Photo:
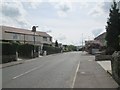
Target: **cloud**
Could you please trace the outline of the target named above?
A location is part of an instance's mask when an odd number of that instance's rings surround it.
[[[92,34],[96,37],[97,36],[104,30],[100,29],[94,29],[93,31],[92,29]]]
[[[68,12],[70,9],[70,7],[66,5],[63,5],[60,7],[63,12]]]
[[[57,14],[61,17],[66,17],[71,10],[72,10],[73,6],[71,0],[59,0],[53,1],[55,0],[49,0],[49,4],[50,2],[52,6],[53,4],[53,7],[57,10]]]
[[[96,4],[90,11],[89,13],[88,11],[88,14],[94,16],[98,16],[103,15],[108,13],[111,6],[112,2],[97,2],[99,3],[94,3]]]
[[[38,30],[43,31],[48,33],[52,33],[53,31],[47,26],[40,25],[42,26],[38,26]]]
[[[10,25],[14,24],[18,26],[27,27],[29,25],[30,25],[26,19],[25,18],[25,17],[27,13],[22,4],[23,3],[16,1],[18,2],[14,2],[15,1],[13,0],[13,2],[4,2],[3,1],[2,6],[0,10],[1,10],[2,20],[2,24],[5,25],[3,24],[7,25],[5,24]]]
[[[120,2],[119,0],[118,4],[119,10],[120,8]]]
[[[100,15],[108,13],[111,5],[112,4],[112,0],[49,0],[52,4],[58,11],[57,12],[60,17],[64,17],[68,15],[69,15],[69,13],[76,9],[81,8],[85,8],[89,7],[89,6],[91,2],[94,3],[93,8],[92,7],[88,14],[95,16],[100,16]],[[80,4],[79,5],[79,7],[75,8],[74,3]]]
[[[61,37],[56,38],[61,41],[65,40],[67,38],[65,36],[61,36]]]
[[[17,17],[21,16],[21,14],[18,9],[19,8],[14,8],[14,6],[9,6],[8,4],[4,4],[2,8],[2,14],[8,17]]]
[[[47,30],[46,32],[48,33],[52,33],[52,30]]]
[[[30,6],[31,8],[36,9],[37,9],[38,6],[39,8],[40,4],[44,1],[42,0],[28,0],[27,2]]]
[[[110,8],[111,8],[112,2],[104,2],[104,3],[101,7],[104,12],[107,13],[108,13]]]
[[[1,3],[0,4],[1,8],[0,6],[0,14],[2,18],[1,26],[2,25],[15,26],[24,28],[28,28],[31,27],[31,23],[26,19],[28,13],[26,9],[24,7],[25,2],[27,6],[33,8],[31,9],[35,9],[41,4],[42,0],[5,0]]]
[[[61,42],[66,40],[67,39],[65,35],[61,34],[60,33],[58,37],[56,37],[56,41],[57,40]]]
[[[104,18],[100,17],[98,20],[97,17],[94,21],[92,18],[84,18],[84,16],[88,11],[86,10],[91,10],[91,14],[94,15],[99,15],[103,14],[107,12],[107,9],[109,12],[109,8],[108,10],[106,5],[105,7],[104,4],[105,3],[95,2],[95,5],[92,6],[91,3],[82,1],[80,2],[75,2],[71,0],[56,0],[53,2],[48,2],[45,5],[50,5],[50,10],[47,6],[46,11],[48,8],[48,15],[47,12],[45,18],[42,18],[42,15],[37,14],[40,12],[36,12],[37,10],[41,10],[42,8],[38,5],[42,4],[38,1],[38,2],[32,0],[30,1],[28,0],[26,4],[24,3],[25,1],[23,0],[23,2],[15,2],[15,6],[12,2],[4,6],[5,7],[3,11],[4,13],[2,14],[4,19],[2,21],[5,23],[12,25],[16,25],[15,28],[18,25],[22,26],[21,27],[30,25],[29,24],[27,18],[28,18],[34,15],[35,15],[36,13],[38,17],[31,18],[31,20],[34,26],[34,23],[40,24],[38,30],[47,32],[48,33],[56,40],[65,44],[75,44],[80,45],[82,37],[81,38],[81,33],[83,33],[84,38],[88,40],[93,38],[102,32],[102,30],[103,29],[99,30],[96,28],[102,28],[104,26]],[[52,15],[56,13],[59,17],[69,17],[65,19],[63,19],[56,17],[57,16],[51,18],[46,16],[51,14],[49,12],[53,13]],[[35,9],[36,9],[32,15],[29,13],[30,10],[30,13]],[[27,17],[28,13],[29,15],[29,17]],[[94,27],[95,29],[93,30],[92,28]],[[52,9],[53,11],[53,12],[51,11]],[[47,0],[42,0],[45,1]],[[37,19],[40,18],[39,20]],[[43,27],[46,26],[48,27]],[[53,0],[49,0],[51,1]],[[81,17],[82,15],[83,17]],[[100,22],[99,20],[100,18]],[[94,33],[94,37],[93,35]],[[28,8],[29,7],[31,8]],[[39,8],[41,9],[38,9]],[[28,10],[25,10],[26,9]],[[8,12],[5,12],[6,11]],[[94,31],[91,31],[92,30]]]

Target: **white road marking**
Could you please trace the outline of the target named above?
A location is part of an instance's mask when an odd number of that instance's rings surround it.
[[[77,66],[77,68],[75,74],[72,85],[72,87],[70,88],[74,88],[75,81],[76,79],[77,73],[79,69],[80,64],[80,60]]]
[[[37,67],[32,69],[31,69],[26,72],[16,76],[11,79],[15,79],[18,78],[22,76],[35,70],[41,67]]]

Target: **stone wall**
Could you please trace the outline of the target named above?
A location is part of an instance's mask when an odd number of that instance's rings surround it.
[[[112,55],[104,55],[98,54],[96,55],[95,56],[95,61],[110,61],[112,59]]]
[[[120,50],[119,52],[115,52],[113,53],[111,62],[112,72],[113,77],[118,83],[120,86]]]

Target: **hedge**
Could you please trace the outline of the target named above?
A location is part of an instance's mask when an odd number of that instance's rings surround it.
[[[39,47],[40,46],[36,46],[29,44],[22,44],[11,42],[12,43],[8,42],[2,42],[1,41],[0,46],[2,46],[2,52],[1,56],[4,57],[2,59],[2,63],[5,63],[10,62],[16,60],[16,52],[18,52],[18,57],[23,58],[29,58],[38,57]],[[43,51],[47,51],[47,55],[51,54],[60,53],[62,49],[57,47],[47,46],[49,45],[44,45],[43,47]],[[35,52],[34,54],[34,50],[35,48]]]
[[[19,56],[17,57],[28,58],[38,57],[39,46],[37,46],[33,47],[35,46],[31,44],[21,44],[20,46],[19,44],[18,50],[18,54]],[[35,55],[34,52],[34,48],[35,48]],[[34,54],[34,55],[33,56],[33,54]]]
[[[28,44],[22,44],[18,46],[18,57],[27,58],[32,58],[32,53],[34,49],[34,45]]]
[[[17,46],[19,45],[12,43],[4,42],[0,42],[0,49],[2,47],[1,51],[2,49],[2,53],[0,53],[0,54],[2,58],[2,61],[1,59],[0,63],[5,63],[13,61],[16,61],[16,56]]]
[[[13,42],[9,43],[11,42],[0,42],[0,47],[2,51],[1,53],[0,51],[0,57],[2,57],[2,61],[1,59],[0,63],[5,63],[13,61],[16,61],[17,60],[16,56],[16,52],[18,52],[18,57],[23,58],[29,58],[38,57],[39,47],[40,46],[36,46],[34,47],[34,45],[28,44],[22,44]],[[34,49],[35,47],[35,55],[34,53]]]
[[[15,55],[17,50],[17,44],[5,43],[0,43],[2,46],[2,55]]]
[[[43,47],[43,51],[47,51],[47,55],[51,54],[60,53],[61,53],[61,48],[49,46],[48,45],[44,45]]]

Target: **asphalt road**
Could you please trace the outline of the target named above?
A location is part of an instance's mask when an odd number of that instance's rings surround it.
[[[29,60],[26,62],[25,63],[13,66],[4,68],[2,70],[2,87],[5,88],[72,88],[74,85],[75,80],[76,76],[77,68],[79,67],[80,59],[80,53],[82,52],[71,52],[67,53],[53,55],[50,55],[34,59]]]

